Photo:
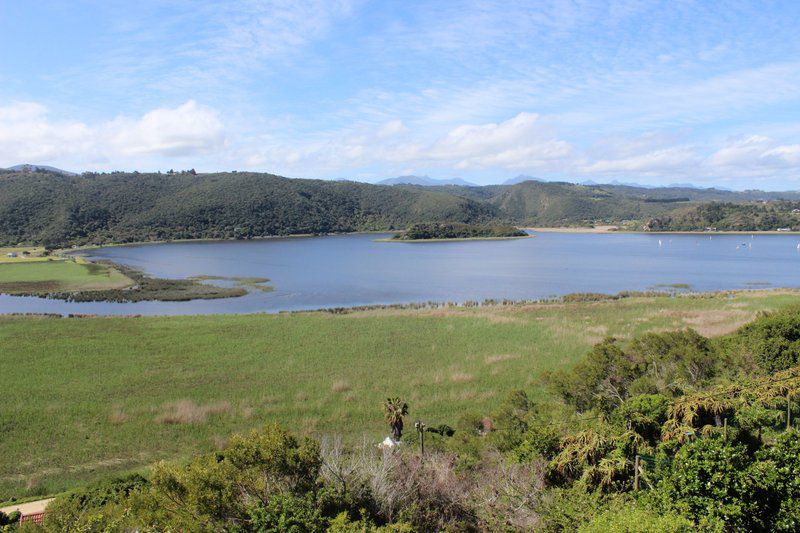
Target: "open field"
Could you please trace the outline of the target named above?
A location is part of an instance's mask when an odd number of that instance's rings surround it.
[[[791,291],[754,291],[720,296],[634,298],[605,302],[411,310],[378,310],[339,315],[321,312],[271,315],[68,319],[0,316],[0,347],[5,382],[0,392],[0,499],[50,493],[118,471],[142,467],[162,458],[176,458],[223,445],[228,435],[275,419],[296,431],[315,435],[340,434],[351,441],[385,434],[379,403],[388,395],[401,395],[411,403],[411,421],[418,417],[431,424],[448,423],[455,426],[465,412],[487,413],[512,389],[524,388],[538,400],[548,400],[540,384],[541,372],[573,363],[591,345],[607,335],[626,337],[649,330],[693,327],[705,335],[725,334],[753,318],[758,311],[776,309],[797,301],[800,293]]]
[[[36,261],[46,261],[52,259],[45,252],[44,248],[38,247],[0,247],[0,264],[7,263],[16,263]],[[15,254],[17,257],[9,257],[9,254]]]
[[[15,294],[41,292],[65,292],[116,289],[127,287],[133,284],[132,280],[117,270],[105,265],[93,264],[79,259],[43,258],[38,257],[30,259],[9,260],[0,264],[0,293]]]

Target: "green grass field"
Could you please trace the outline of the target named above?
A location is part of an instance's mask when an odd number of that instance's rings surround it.
[[[61,291],[65,292],[122,288],[132,284],[131,280],[115,269],[102,265],[89,263],[81,259],[38,258],[0,262],[0,293],[12,294]]]
[[[60,319],[0,316],[0,354],[3,366],[3,386],[0,390],[0,500],[38,493],[51,493],[118,471],[142,467],[162,458],[178,458],[223,445],[229,434],[276,420],[295,432],[317,435],[339,434],[352,441],[386,435],[379,404],[388,395],[400,395],[409,401],[412,419],[455,425],[465,412],[487,413],[514,388],[525,388],[534,398],[547,399],[540,382],[541,372],[573,363],[606,334],[626,337],[649,330],[694,327],[706,335],[723,334],[752,319],[759,310],[776,309],[797,301],[800,292],[740,292],[736,296],[635,298],[606,302],[428,310],[381,310],[339,315],[325,313],[231,316]]]

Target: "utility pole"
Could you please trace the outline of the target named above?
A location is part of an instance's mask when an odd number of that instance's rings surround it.
[[[637,491],[639,490],[639,480],[640,456],[637,454],[635,457],[635,463],[634,468],[635,472],[634,479],[634,490]]]

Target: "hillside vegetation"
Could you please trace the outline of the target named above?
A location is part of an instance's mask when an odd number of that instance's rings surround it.
[[[239,173],[195,175],[188,173],[166,175],[117,173],[106,175],[63,176],[58,173],[0,173],[0,241],[11,244],[30,242],[51,245],[144,241],[170,239],[230,238],[402,228],[417,220],[436,221],[481,222],[496,218],[499,212],[491,205],[439,192],[347,182],[315,180],[294,180],[265,174]]]
[[[542,374],[576,363],[589,348],[608,334],[624,340],[649,331],[692,326],[705,335],[726,333],[754,318],[759,311],[781,308],[797,300],[797,292],[744,292],[731,299],[724,296],[631,298],[616,301],[407,310],[360,311],[342,315],[322,312],[272,315],[111,318],[72,318],[0,317],[0,335],[4,344],[5,384],[0,393],[0,499],[58,491],[107,474],[216,448],[232,433],[275,421],[299,433],[342,436],[348,442],[382,439],[386,434],[376,410],[385,394],[399,394],[412,404],[414,415],[432,424],[446,423],[454,426],[464,412],[488,413],[498,406],[508,391],[523,388],[537,401],[552,398],[541,386]]]
[[[781,229],[796,231],[800,230],[800,201],[777,201],[768,203],[752,202],[741,204],[726,202],[717,202],[686,207],[652,219],[646,225],[648,229],[655,231],[681,231],[713,228],[719,231],[765,231]]]
[[[427,240],[478,239],[499,239],[525,237],[527,233],[513,226],[496,224],[471,224],[449,223],[423,223],[413,225],[395,236],[394,240],[414,241]]]
[[[7,319],[5,338],[16,342],[21,366],[35,344],[48,360],[48,374],[27,380],[27,397],[8,390],[3,405],[19,414],[2,445],[4,491],[50,483],[95,478],[102,472],[204,450],[190,459],[157,462],[151,469],[85,486],[55,499],[40,530],[411,532],[416,531],[626,531],[651,532],[796,531],[800,515],[800,432],[796,430],[800,387],[800,310],[792,293],[737,293],[732,300],[723,296],[635,299],[614,302],[363,313],[341,316],[306,313],[298,315],[125,320]],[[60,340],[75,347],[79,326],[84,326],[81,356],[52,348]],[[374,445],[389,430],[402,440],[398,448],[383,452]],[[214,350],[204,353],[202,346],[225,333],[234,331]],[[43,408],[50,414],[47,426],[32,413]],[[52,341],[38,338],[46,329],[59,332]],[[6,381],[13,390],[18,380],[12,373]],[[130,373],[144,363],[151,372]],[[57,394],[69,382],[72,395]],[[194,394],[172,402],[169,395]],[[146,343],[125,342],[133,335]],[[313,366],[297,354],[313,357]],[[22,452],[28,461],[13,461]]]
[[[798,193],[729,192],[710,189],[673,188],[651,189],[622,186],[587,186],[529,181],[513,185],[478,187],[449,186],[445,187],[388,186],[342,181],[292,179],[266,174],[240,172],[208,174],[189,172],[162,174],[125,173],[69,175],[46,171],[0,172],[0,245],[33,244],[56,246],[178,239],[220,238],[250,238],[263,236],[402,229],[412,224],[438,222],[465,223],[498,223],[538,226],[579,225],[628,222],[638,230],[649,220],[658,219],[663,229],[704,229],[709,217],[681,215],[706,202],[750,202],[757,199],[798,199]],[[746,213],[737,221],[736,230],[774,229],[787,222],[781,217],[751,217]],[[789,204],[776,203],[768,208],[779,213]]]

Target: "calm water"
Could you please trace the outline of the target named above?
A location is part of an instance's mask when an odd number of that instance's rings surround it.
[[[276,289],[272,293],[254,292],[242,298],[185,302],[141,302],[132,304],[92,303],[69,303],[54,300],[0,296],[0,313],[29,312],[120,314],[189,314],[266,312],[395,303],[497,299],[535,299],[577,292],[614,293],[625,290],[649,290],[672,284],[688,284],[697,291],[773,287],[800,287],[800,237],[791,235],[713,235],[572,234],[540,233],[534,239],[432,243],[375,243],[376,235],[356,235],[252,241],[161,244],[108,248],[93,252],[93,256],[137,267],[156,277],[179,278],[202,275],[268,277]]]

